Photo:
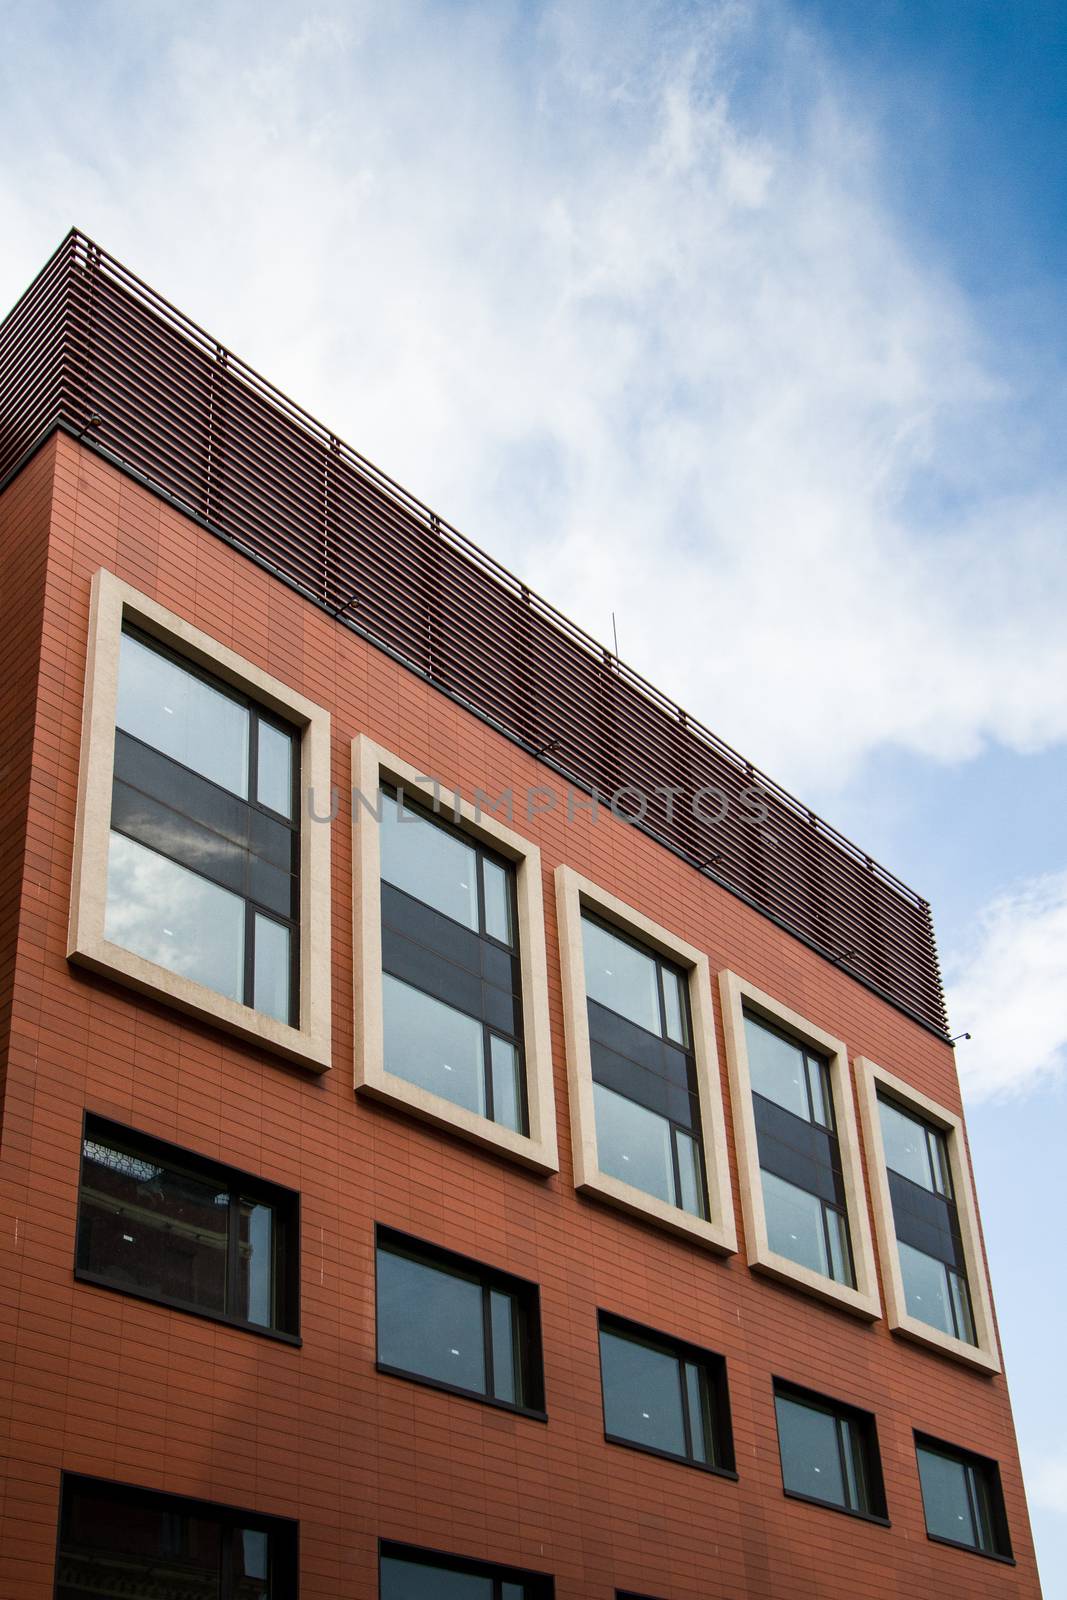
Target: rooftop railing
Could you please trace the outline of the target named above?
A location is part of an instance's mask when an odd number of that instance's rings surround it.
[[[580,790],[597,794],[651,836],[935,1033],[948,1033],[929,904],[489,556],[266,381],[83,234],[73,230],[0,326],[0,488],[57,427],[170,500],[220,538],[506,735]]]

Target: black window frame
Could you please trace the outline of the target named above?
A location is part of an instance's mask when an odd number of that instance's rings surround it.
[[[955,1445],[916,1429],[913,1433],[916,1455],[916,1474],[918,1478],[926,1535],[929,1541],[1005,1565],[1016,1566],[1004,1499],[999,1462],[967,1448]],[[952,1539],[930,1531],[919,1463],[919,1450],[948,1459],[983,1477],[990,1507],[990,1534],[997,1548],[986,1550],[979,1545]],[[975,1518],[975,1507],[971,1479],[967,1478],[968,1503]]]
[[[729,1395],[726,1359],[723,1355],[638,1323],[602,1308],[597,1310],[597,1345],[605,1442],[633,1450],[733,1481],[738,1482]],[[603,1331],[672,1358],[682,1367],[687,1363],[697,1366],[703,1376],[708,1412],[709,1450],[716,1459],[704,1462],[691,1454],[681,1454],[608,1432],[601,1341]],[[691,1446],[692,1429],[687,1384],[682,1380],[679,1385],[687,1446]]]
[[[392,1540],[380,1538],[378,1542],[378,1584],[380,1593],[380,1571],[383,1558],[406,1560],[426,1566],[430,1570],[452,1571],[469,1576],[490,1579],[494,1585],[493,1600],[500,1600],[501,1585],[505,1583],[522,1584],[528,1589],[524,1600],[554,1600],[555,1592],[554,1576],[548,1573],[460,1556],[454,1553]]]
[[[377,1223],[374,1232],[375,1264],[375,1368],[380,1373],[540,1422],[547,1422],[539,1284],[414,1236],[386,1224]],[[482,1292],[482,1322],[487,1392],[458,1385],[382,1360],[378,1308],[378,1257],[382,1249],[469,1282],[477,1282]],[[491,1325],[491,1294],[494,1289],[516,1299],[521,1317],[518,1369],[521,1373],[521,1391],[532,1403],[519,1403],[501,1399],[491,1392],[493,1377],[493,1345]]]
[[[832,1263],[834,1258],[827,1211],[833,1211],[843,1220],[845,1256],[849,1277],[843,1280],[826,1273],[827,1281],[853,1290],[858,1286],[857,1269],[851,1217],[848,1209],[838,1121],[829,1060],[823,1053],[746,1002],[742,1008],[742,1027],[751,1022],[796,1049],[804,1060],[805,1089],[809,1115],[807,1121],[752,1087],[751,1094],[757,1142],[757,1157],[761,1178],[765,1172],[800,1189],[819,1202],[824,1247],[827,1261]],[[770,1116],[780,1121],[784,1116],[825,1136],[831,1156],[831,1170],[841,1199],[832,1200],[790,1177],[764,1165],[762,1145],[767,1136],[765,1127],[767,1113],[761,1118],[761,1106],[768,1107]],[[817,1117],[811,1084],[812,1065],[819,1074],[829,1116],[828,1124]],[[788,1142],[778,1137],[777,1143]]]
[[[783,1378],[773,1377],[772,1394],[783,1496],[799,1502],[819,1507],[887,1528],[891,1527],[877,1431],[877,1422],[874,1413]],[[841,1459],[842,1481],[847,1483],[848,1475],[845,1465],[841,1422],[848,1422],[858,1433],[864,1448],[864,1474],[872,1509],[866,1510],[791,1489],[786,1484],[781,1432],[777,1404],[779,1397],[834,1418],[837,1447]]]
[[[300,1193],[87,1110],[82,1120],[73,1274],[77,1281],[298,1347],[302,1344],[300,1329]],[[237,1235],[233,1225],[236,1206],[247,1199],[272,1206],[275,1220],[273,1235],[277,1302],[285,1305],[285,1319],[292,1327],[268,1327],[225,1311],[219,1312],[174,1297],[149,1293],[80,1266],[81,1200],[83,1188],[84,1144],[93,1141],[105,1143],[111,1141],[135,1159],[153,1160],[196,1178],[220,1184],[229,1194],[226,1285],[227,1300],[234,1293],[237,1279]]]
[[[591,1076],[594,1083],[661,1117],[669,1128],[672,1178],[675,1192],[674,1207],[685,1215],[695,1215],[706,1222],[711,1216],[704,1129],[697,1074],[689,971],[644,940],[591,907],[582,904],[579,919],[597,927],[629,946],[651,962],[655,969],[660,1029],[658,1042],[685,1057],[688,1074],[689,1094],[695,1125],[689,1128],[667,1113],[654,1111],[648,1104],[598,1077],[596,1030],[591,1008],[595,1006],[617,1018],[628,1028],[637,1029],[654,1039],[658,1036],[591,996],[586,990],[585,1003],[590,1030]],[[702,1210],[697,1213],[688,1212],[681,1202],[682,1186],[678,1147],[678,1134],[693,1139]],[[665,971],[680,979],[685,1042],[672,1039],[666,1026]],[[637,1072],[646,1069],[635,1062]]]
[[[158,795],[139,790],[118,772],[118,735],[188,774],[227,798],[287,829],[291,835],[292,916],[288,917],[184,861],[179,861],[115,824],[113,797],[110,830],[215,886],[225,888],[243,901],[244,916],[243,1006],[263,1017],[273,1014],[257,1010],[254,1001],[255,955],[255,921],[257,914],[289,930],[289,1013],[284,1025],[299,1027],[301,1005],[300,984],[300,952],[301,826],[300,803],[304,729],[262,705],[256,698],[234,687],[151,631],[124,618],[121,631],[249,712],[248,797],[235,796],[232,791],[144,740],[115,725],[116,755],[112,777],[112,796],[116,784],[122,784],[156,804],[163,804]],[[259,726],[261,722],[288,736],[292,745],[290,813],[289,818],[258,800]],[[192,815],[189,820],[201,826],[210,826]]]
[[[64,1543],[64,1524],[71,1497],[82,1485],[91,1491],[108,1493],[118,1504],[145,1506],[174,1515],[194,1516],[217,1521],[222,1532],[259,1531],[275,1536],[270,1549],[271,1570],[270,1577],[271,1600],[299,1600],[299,1521],[295,1518],[255,1512],[221,1502],[149,1489],[120,1481],[64,1470],[61,1474],[55,1550],[54,1596],[59,1594]],[[220,1600],[232,1600],[232,1573],[220,1542]]]
[[[516,1033],[512,1033],[416,982],[410,975],[391,972],[383,957],[382,973],[472,1019],[481,1025],[486,1110],[480,1114],[500,1128],[509,1126],[495,1119],[491,1043],[495,1036],[515,1048],[519,1072],[519,1134],[528,1138],[530,1129],[528,1078],[525,1042],[525,1010],[521,971],[521,956],[516,863],[442,813],[443,807],[413,796],[402,784],[379,778],[377,805],[389,804],[418,816],[421,820],[462,842],[476,857],[478,929],[472,929],[391,882],[381,873],[381,889],[388,888],[399,904],[409,900],[462,931],[510,959],[513,971],[512,988]],[[508,944],[487,931],[484,874],[486,861],[503,870],[508,898],[508,916],[514,939]],[[386,897],[382,892],[382,924],[412,944],[424,946],[433,956],[447,960],[452,957],[403,929],[394,929],[387,920]]]

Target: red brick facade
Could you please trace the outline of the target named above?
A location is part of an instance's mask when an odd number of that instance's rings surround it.
[[[376,1595],[377,1540],[387,1538],[553,1573],[559,1600],[609,1600],[616,1587],[677,1600],[1035,1597],[1039,1592],[1006,1385],[749,1271],[742,1252],[725,1260],[574,1193],[552,873],[564,861],[748,980],[951,1108],[960,1102],[951,1049],[644,835],[607,816],[514,818],[542,850],[561,1171],[547,1180],[388,1108],[356,1099],[352,1086],[350,740],[360,732],[468,793],[552,783],[546,768],[161,501],[59,433],[0,497],[0,544],[5,574],[0,659],[3,830],[0,843],[0,1068],[6,1068],[0,1171],[4,1327],[0,1419],[7,1452],[0,1533],[0,1600],[48,1600],[52,1593],[59,1474],[65,1469],[300,1519],[302,1600],[359,1600]],[[90,581],[103,566],[331,712],[339,813],[333,825],[333,1068],[320,1078],[69,964],[65,959]],[[72,1271],[81,1125],[86,1108],[301,1191],[303,1347],[295,1348],[74,1281]],[[541,1290],[548,1424],[375,1373],[372,1232],[377,1221],[537,1281]],[[604,1442],[595,1322],[600,1307],[726,1355],[739,1478],[736,1483]],[[783,1497],[771,1387],[775,1375],[875,1412],[891,1521],[889,1529]],[[998,1460],[1017,1565],[1003,1565],[926,1539],[912,1434],[915,1427]]]

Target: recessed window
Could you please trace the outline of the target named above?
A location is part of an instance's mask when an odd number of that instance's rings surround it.
[[[701,1126],[686,975],[673,964],[586,912],[581,919],[598,1155],[600,1170],[698,1217],[707,1217],[708,1206],[701,1150]]]
[[[734,1466],[724,1362],[720,1356],[666,1338],[620,1320],[602,1314],[599,1323],[602,1388],[606,1438],[611,1442],[626,1444],[705,1468],[732,1474]]]
[[[383,1543],[380,1552],[379,1600],[553,1600],[554,1581],[546,1575],[424,1551],[409,1546]]]
[[[967,1548],[986,1555],[1010,1559],[1011,1552],[998,1466],[991,1460],[917,1434],[916,1448],[927,1532],[931,1538]]]
[[[842,1164],[827,1060],[746,1010],[744,1019],[769,1249],[850,1288],[855,1285]]]
[[[384,1054],[385,1070],[520,1134],[527,1131],[520,962],[517,941],[513,866],[435,816],[388,788],[380,792],[380,822]]]
[[[78,1213],[76,1269],[80,1279],[265,1332],[293,1336],[298,1333],[298,1197],[293,1193],[208,1161],[91,1115],[85,1120]]]
[[[471,803],[361,735],[352,744],[353,772],[355,1089],[542,1173],[558,1170],[540,859],[538,847],[501,823],[484,795]]]
[[[784,1383],[776,1382],[774,1393],[783,1485],[787,1494],[871,1518],[885,1519],[886,1509],[874,1418],[868,1413]]]
[[[293,1023],[298,1013],[299,828],[296,822],[300,739],[295,731],[127,624],[121,636],[105,938],[159,966],[285,1023]]]
[[[510,1408],[543,1415],[544,1393],[537,1289],[534,1285],[386,1229],[377,1230],[377,1344],[379,1368]]]
[[[975,1327],[945,1132],[879,1094],[878,1105],[907,1314],[967,1344],[976,1344]]]
[[[210,1503],[130,1488],[93,1479],[64,1475],[61,1494],[60,1530],[54,1600],[84,1600],[85,1596],[151,1595],[154,1600],[253,1600],[297,1600],[297,1524],[286,1519],[266,1517]]]

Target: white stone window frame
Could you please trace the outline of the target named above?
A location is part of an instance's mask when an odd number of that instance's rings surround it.
[[[555,873],[575,1185],[576,1189],[721,1254],[736,1253],[737,1243],[720,1070],[716,1046],[709,963],[707,955],[564,864]],[[586,909],[682,969],[687,975],[709,1218],[699,1218],[602,1170],[599,1165],[582,928],[582,912]]]
[[[325,807],[330,791],[330,714],[102,567],[92,578],[67,955],[69,960],[173,1006],[317,1073],[331,1066],[330,825],[313,820],[307,796],[318,795],[317,809]],[[220,681],[294,725],[300,737],[299,1022],[289,1025],[167,969],[105,938],[105,923],[121,635],[127,621]]]
[[[881,1304],[846,1044],[728,969],[718,975],[730,1082],[747,1256],[750,1267],[869,1321],[881,1317]],[[846,1204],[856,1286],[841,1284],[771,1249],[769,1244],[744,1020],[745,1008],[827,1059],[845,1190]]]
[[[353,910],[355,1038],[354,1082],[356,1091],[397,1107],[484,1148],[505,1155],[536,1172],[550,1174],[558,1171],[558,1164],[543,905],[541,855],[538,846],[363,734],[352,744],[354,905]],[[371,810],[383,782],[421,800],[443,818],[514,865],[523,1023],[523,1049],[529,1135],[508,1128],[385,1070],[382,981],[380,826]]]
[[[972,1173],[962,1117],[862,1055],[855,1060],[875,1222],[882,1267],[888,1326],[895,1332],[987,1374],[999,1373],[1001,1366],[989,1279],[982,1247]],[[894,1103],[938,1129],[944,1135],[963,1249],[977,1344],[973,1346],[908,1314],[878,1104],[880,1087]]]

